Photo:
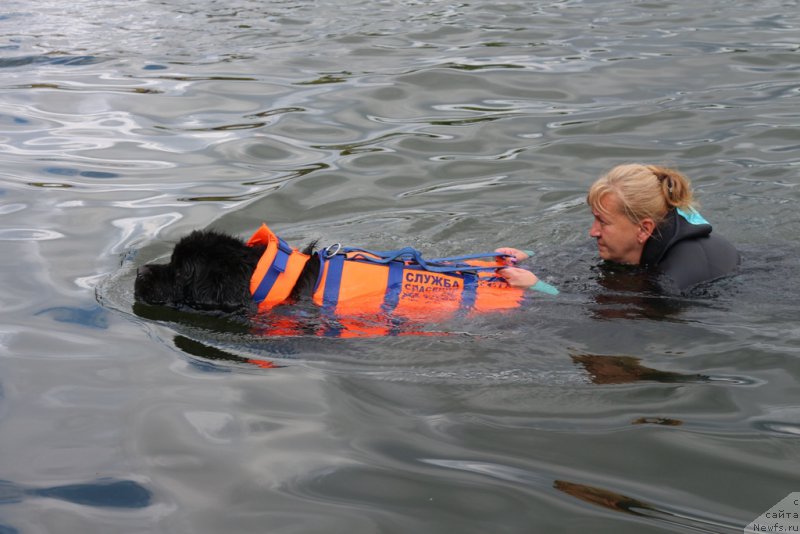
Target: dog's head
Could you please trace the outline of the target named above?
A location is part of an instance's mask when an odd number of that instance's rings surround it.
[[[138,269],[134,287],[135,301],[153,305],[164,305],[177,308],[230,312],[249,309],[253,305],[249,289],[249,285],[253,270],[264,250],[262,246],[250,247],[238,238],[208,230],[193,232],[180,240],[174,249],[169,262],[165,264],[147,264]]]

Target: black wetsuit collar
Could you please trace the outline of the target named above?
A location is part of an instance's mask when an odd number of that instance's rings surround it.
[[[640,261],[640,266],[647,268],[652,268],[658,265],[672,246],[676,243],[684,239],[708,236],[712,230],[712,226],[706,223],[702,224],[692,224],[678,213],[676,209],[672,209],[663,221],[659,224],[645,244]]]

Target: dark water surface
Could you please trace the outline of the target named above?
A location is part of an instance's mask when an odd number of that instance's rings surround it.
[[[798,284],[800,241],[800,12],[797,1],[728,2],[558,1],[545,2],[343,1],[6,1],[0,6],[0,304],[0,533],[433,532],[735,532],[800,486],[800,290]],[[563,291],[559,297],[533,296],[519,313],[455,321],[434,329],[447,335],[369,339],[265,338],[218,318],[136,315],[131,308],[134,268],[165,255],[179,236],[207,225],[246,237],[263,220],[296,245],[315,239],[386,249],[410,244],[433,256],[513,245],[538,251],[531,268]],[[704,215],[744,252],[739,274],[678,299],[640,293],[597,267],[584,200],[587,184],[611,166],[628,160],[674,164],[694,179]],[[246,360],[274,361],[281,369],[262,369]]]

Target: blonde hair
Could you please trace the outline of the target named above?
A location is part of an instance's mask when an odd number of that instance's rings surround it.
[[[605,195],[613,192],[619,200],[624,214],[633,222],[637,224],[646,218],[651,218],[658,224],[663,220],[671,209],[676,208],[687,210],[694,210],[693,194],[689,180],[676,170],[656,165],[624,164],[615,167],[599,179],[590,187],[587,197],[587,202],[593,210],[604,213],[608,211],[600,202]]]

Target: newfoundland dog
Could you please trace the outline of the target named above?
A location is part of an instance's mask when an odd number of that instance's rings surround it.
[[[247,245],[242,239],[212,230],[197,230],[182,238],[174,248],[169,262],[165,264],[146,264],[138,269],[134,286],[134,297],[137,302],[149,304],[206,311],[239,312],[254,311],[257,307],[250,291],[250,281],[256,267],[266,248],[264,244]],[[314,253],[315,243],[311,243],[302,252],[311,256],[291,293],[289,298],[293,300],[303,295],[310,295],[319,273],[319,259]]]

